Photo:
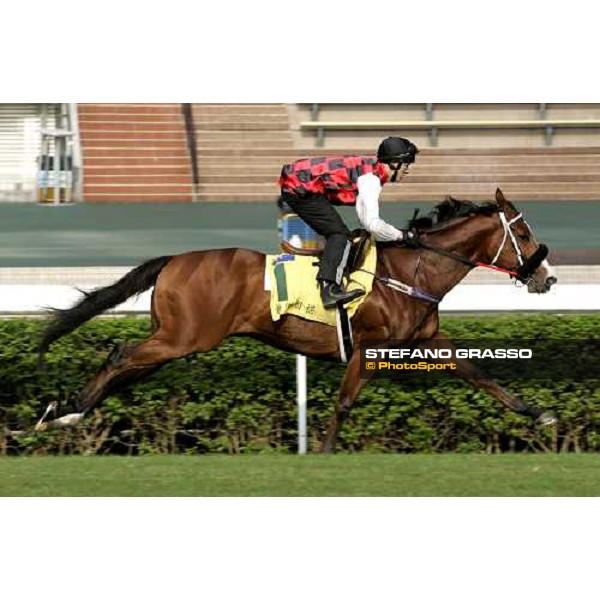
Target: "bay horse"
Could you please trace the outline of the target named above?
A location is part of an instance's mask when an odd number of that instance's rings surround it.
[[[173,360],[190,354],[214,350],[227,336],[251,336],[277,348],[322,360],[341,361],[336,328],[288,315],[276,322],[271,319],[270,292],[264,290],[265,254],[253,250],[233,248],[190,252],[174,256],[158,257],[141,264],[112,285],[89,292],[73,308],[55,311],[39,345],[40,360],[52,343],[95,316],[154,286],[151,305],[152,334],[141,343],[117,346],[99,371],[73,400],[75,413],[68,414],[62,407],[49,406],[36,427],[37,431],[76,424],[108,395]],[[403,282],[422,290],[427,297],[441,299],[476,266],[488,266],[505,271],[526,284],[530,293],[546,293],[557,280],[545,257],[549,249],[537,242],[532,231],[515,207],[498,188],[495,201],[481,205],[449,198],[435,207],[436,218],[413,218],[410,225],[419,231],[420,245],[411,249],[397,243],[378,243],[378,255],[373,289],[353,318],[354,347],[359,348],[362,339],[428,340],[448,347],[449,340],[439,329],[438,303],[403,294],[386,284],[390,279]],[[368,379],[360,377],[360,352],[355,351],[349,360],[339,391],[336,407],[321,445],[321,451],[333,452],[341,425]],[[527,404],[484,375],[467,360],[455,360],[458,376],[489,393],[510,409],[529,416],[543,424],[553,424],[556,420],[553,415]],[[46,419],[54,411],[56,419]]]

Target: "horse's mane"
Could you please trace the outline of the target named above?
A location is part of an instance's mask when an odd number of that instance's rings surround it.
[[[440,228],[457,219],[475,215],[484,215],[488,216],[497,213],[499,209],[498,205],[493,202],[489,202],[479,205],[471,201],[459,200],[449,197],[442,202],[436,205],[430,212],[423,216],[419,216],[417,211],[413,217],[408,223],[408,228],[420,231],[429,231]]]

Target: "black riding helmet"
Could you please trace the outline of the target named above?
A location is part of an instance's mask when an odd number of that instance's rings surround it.
[[[379,162],[387,164],[394,170],[391,178],[391,182],[395,182],[397,178],[398,172],[403,164],[410,164],[414,163],[416,159],[416,155],[419,151],[415,144],[404,138],[398,137],[387,137],[380,145],[377,152],[377,158]]]

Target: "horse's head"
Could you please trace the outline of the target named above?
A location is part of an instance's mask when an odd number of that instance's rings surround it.
[[[538,243],[531,228],[513,204],[504,197],[502,192],[498,187],[496,194],[498,228],[491,237],[489,235],[488,250],[492,265],[496,265],[517,273],[517,279],[526,284],[530,293],[547,293],[557,280],[554,270],[547,261],[548,248],[544,245]]]
[[[530,227],[512,203],[505,198],[501,190],[496,190],[496,202],[490,202],[479,205],[472,202],[448,197],[425,216],[419,217],[417,211],[407,227],[422,234],[420,247],[473,267],[480,266],[493,268],[506,273],[527,285],[529,293],[547,293],[557,280],[554,271],[547,261],[548,247],[538,243]]]

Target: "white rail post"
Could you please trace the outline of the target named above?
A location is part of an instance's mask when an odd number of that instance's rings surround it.
[[[297,393],[298,421],[298,455],[304,455],[307,451],[307,364],[305,355],[296,355],[296,371]]]

